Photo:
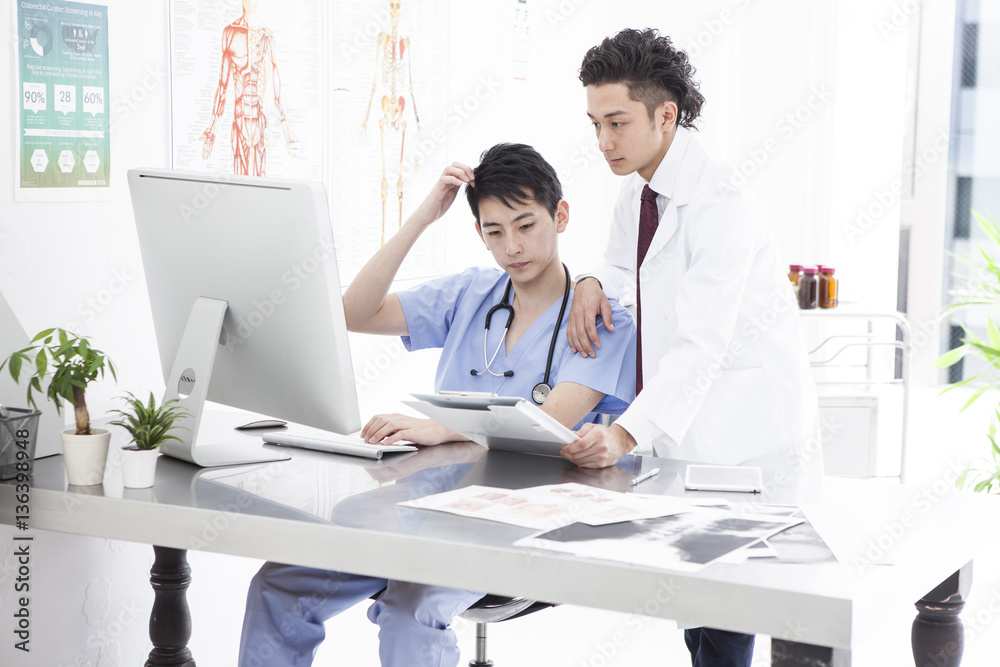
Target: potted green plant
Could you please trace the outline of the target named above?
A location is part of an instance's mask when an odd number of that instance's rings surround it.
[[[964,334],[959,346],[940,356],[932,366],[939,368],[948,368],[967,356],[980,358],[986,363],[981,370],[946,388],[943,393],[965,385],[975,389],[960,411],[964,411],[990,390],[1000,390],[1000,329],[995,318],[1000,306],[1000,224],[973,211],[974,218],[989,240],[989,249],[977,243],[978,258],[957,258],[974,269],[974,275],[965,278],[960,288],[952,291],[953,301],[943,310],[942,317],[946,317],[959,310],[982,307],[987,310],[986,340],[982,339],[962,323]],[[975,491],[1000,492],[1000,447],[995,439],[1000,422],[1000,408],[996,408],[990,422],[987,434],[990,445],[990,456],[971,463],[955,482],[959,488],[969,488]]]
[[[65,400],[74,406],[75,427],[62,431],[61,435],[64,458],[69,484],[82,486],[102,484],[110,436],[110,430],[91,427],[85,394],[88,385],[104,375],[106,368],[116,380],[115,368],[111,360],[101,351],[91,347],[88,339],[58,328],[51,328],[39,332],[32,340],[30,346],[13,353],[0,364],[0,372],[5,364],[15,382],[20,382],[21,372],[31,370],[31,375],[27,379],[27,401],[37,410],[34,392],[44,393],[54,404],[59,415]],[[49,383],[43,390],[43,382]]]
[[[120,418],[109,423],[126,429],[131,437],[130,443],[121,450],[123,485],[130,488],[148,488],[154,484],[156,462],[159,455],[159,445],[167,441],[181,439],[171,433],[175,428],[175,421],[190,415],[175,399],[170,399],[158,406],[151,391],[147,403],[129,393],[122,397],[127,406],[126,410],[113,410]]]

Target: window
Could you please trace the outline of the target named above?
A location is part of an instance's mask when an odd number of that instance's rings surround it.
[[[949,191],[954,203],[946,208],[951,219],[946,222],[945,249],[960,257],[978,256],[977,243],[988,249],[995,247],[978,227],[972,214],[977,213],[985,217],[1000,218],[1000,172],[997,168],[997,151],[1000,146],[1000,114],[997,109],[1000,95],[1000,0],[958,0],[955,49],[956,70],[952,88],[951,161],[949,168]],[[963,324],[979,336],[986,337],[986,314],[979,309],[957,312],[951,319],[947,330],[949,350],[960,345]],[[949,291],[963,285],[963,276],[970,276],[975,270],[950,255],[945,261],[945,283]],[[957,382],[982,369],[982,360],[970,357],[948,369],[948,382]],[[949,303],[952,298],[946,291],[943,302]]]

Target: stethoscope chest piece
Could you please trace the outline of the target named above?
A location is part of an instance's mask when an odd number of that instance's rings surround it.
[[[542,382],[535,385],[531,393],[533,401],[539,405],[543,404],[551,391],[551,387],[546,382]]]

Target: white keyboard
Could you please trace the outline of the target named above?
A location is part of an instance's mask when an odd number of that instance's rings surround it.
[[[289,433],[274,432],[263,435],[263,442],[270,444],[307,449],[338,454],[343,454],[373,459],[381,459],[383,454],[416,451],[417,447],[412,444],[405,444],[383,445],[365,443],[358,433],[347,435],[329,433],[321,437],[306,436]]]

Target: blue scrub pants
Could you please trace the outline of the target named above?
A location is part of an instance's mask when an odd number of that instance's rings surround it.
[[[326,635],[323,622],[385,588],[385,592],[368,610],[368,618],[379,626],[379,654],[382,667],[456,667],[460,656],[455,633],[450,626],[453,619],[482,597],[482,593],[442,587],[428,586],[325,570],[267,562],[254,577],[249,588],[238,661],[240,667],[300,667],[311,665],[316,651]]]
[[[687,646],[691,654],[693,667],[751,667],[755,635],[737,633],[716,629],[700,627],[685,630],[684,635]]]

